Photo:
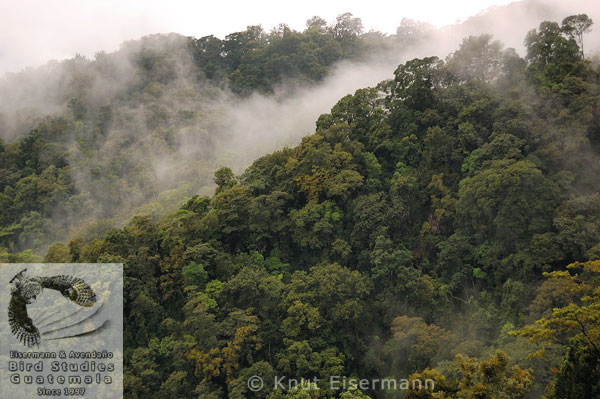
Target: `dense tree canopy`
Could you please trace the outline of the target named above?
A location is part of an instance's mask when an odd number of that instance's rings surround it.
[[[316,121],[316,130],[298,145],[259,158],[238,177],[228,168],[214,168],[215,195],[195,195],[171,215],[158,219],[140,215],[99,237],[83,237],[50,246],[44,260],[55,262],[123,262],[125,273],[125,397],[142,399],[169,397],[303,399],[330,398],[532,398],[597,398],[598,384],[586,377],[600,375],[599,344],[600,173],[598,108],[600,104],[600,70],[584,59],[570,26],[581,27],[569,19],[564,25],[546,21],[527,35],[524,60],[488,35],[469,37],[444,61],[436,57],[409,60],[396,68],[393,78],[347,96]],[[319,79],[332,61],[361,53],[362,24],[346,13],[330,28],[319,18],[310,19],[306,32],[295,32],[283,26],[269,34],[254,26],[221,40],[213,37],[190,40],[194,62],[205,79],[230,82],[237,91],[270,90],[286,72],[300,79]],[[9,246],[43,233],[46,202],[69,209],[86,204],[64,175],[69,159],[47,137],[61,137],[67,129],[79,132],[87,111],[74,100],[72,118],[54,119],[14,144],[1,144],[2,187],[1,240]],[[433,379],[434,390],[412,389],[402,392],[317,389],[316,385],[282,391],[269,386],[255,393],[245,383],[252,374],[271,380],[276,375],[312,381],[331,377]],[[152,82],[169,79],[169,62],[149,61],[160,55],[142,51],[139,56]],[[148,123],[165,134],[173,120],[157,111]],[[110,110],[95,114],[98,135]],[[111,179],[119,175],[90,171],[90,178]],[[136,166],[124,155],[121,164],[105,165],[114,168]],[[145,86],[148,96],[160,88]]]
[[[148,36],[136,41],[126,42],[118,52],[108,54],[99,51],[91,61],[81,56],[14,77],[14,82],[28,79],[35,80],[45,73],[58,81],[48,100],[58,111],[43,117],[43,110],[29,119],[16,116],[26,126],[33,126],[29,132],[10,144],[0,140],[0,246],[13,254],[28,248],[43,253],[53,239],[76,236],[97,237],[139,213],[163,216],[173,211],[194,193],[212,192],[212,172],[227,160],[242,157],[222,144],[228,142],[227,107],[235,107],[244,97],[254,93],[271,94],[284,83],[292,93],[295,86],[317,84],[329,74],[335,62],[348,59],[359,60],[393,45],[394,39],[363,34],[361,20],[347,13],[338,17],[335,24],[329,25],[317,16],[309,20],[305,31],[299,32],[282,25],[267,34],[260,26],[253,26],[220,39],[210,36],[197,39],[174,34]],[[0,129],[5,129],[4,118],[0,109]],[[27,108],[17,112],[26,114]]]

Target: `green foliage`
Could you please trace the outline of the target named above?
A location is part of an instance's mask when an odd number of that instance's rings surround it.
[[[221,167],[223,168],[218,169],[215,173],[214,181],[217,186],[217,192],[223,191],[232,187],[236,184],[236,180],[231,169],[225,167]]]
[[[296,86],[318,83],[329,74],[335,62],[347,59],[359,59],[384,49],[393,42],[392,38],[363,34],[360,19],[343,13],[334,25],[329,26],[317,17],[307,23],[307,30],[300,32],[283,25],[266,34],[260,26],[253,26],[220,39],[210,36],[197,39],[174,34],[149,36],[126,43],[115,53],[97,53],[93,61],[79,55],[52,68],[18,74],[9,83],[17,85],[31,78],[56,81],[56,90],[51,91],[52,103],[43,107],[58,110],[50,116],[28,108],[24,113],[36,113],[30,119],[19,116],[18,131],[6,134],[20,137],[13,143],[0,142],[0,245],[13,252],[31,248],[41,254],[55,241],[77,236],[96,239],[139,213],[161,218],[175,211],[193,194],[212,192],[215,183],[219,192],[229,188],[237,182],[230,169],[221,167],[224,161],[233,160],[239,168],[244,148],[233,151],[222,143],[228,142],[226,113],[229,105],[255,92],[272,93],[285,82],[291,94]],[[327,189],[331,196],[343,196],[362,183],[362,177],[347,171],[336,176]]]
[[[568,271],[557,271],[547,274],[548,282],[560,287],[563,295],[555,295],[563,301],[553,307],[549,315],[536,321],[535,325],[527,326],[511,333],[527,337],[530,341],[541,345],[541,349],[532,356],[541,356],[548,350],[557,349],[565,353],[563,362],[550,391],[550,398],[568,398],[573,397],[592,398],[597,394],[600,387],[594,377],[600,374],[600,261],[589,261],[584,263],[577,262],[567,266]],[[548,302],[545,298],[549,293],[542,289],[538,295],[538,303]]]
[[[463,356],[458,356],[456,361],[460,377],[455,381],[449,381],[442,375],[434,370],[429,370],[411,375],[411,381],[418,380],[425,381],[429,378],[436,382],[434,389],[421,388],[416,390],[412,388],[413,384],[408,384],[411,388],[407,393],[407,399],[428,398],[454,398],[475,399],[479,398],[502,399],[524,399],[534,383],[531,373],[527,370],[523,370],[517,366],[510,367],[510,360],[504,352],[498,350],[491,358],[480,362],[475,359]]]
[[[600,242],[600,162],[597,151],[599,75],[584,58],[579,40],[592,21],[579,16],[566,19],[562,26],[546,21],[526,37],[527,56],[524,60],[487,35],[466,38],[459,49],[444,61],[434,57],[410,60],[396,68],[393,79],[344,97],[316,122],[316,131],[297,145],[260,158],[238,177],[216,153],[203,164],[178,163],[188,174],[177,182],[156,182],[141,155],[148,151],[165,155],[182,146],[212,150],[211,117],[196,94],[178,90],[181,102],[160,101],[176,85],[180,61],[187,59],[207,97],[226,84],[242,97],[256,90],[269,93],[287,76],[295,82],[319,82],[336,60],[362,57],[378,39],[363,33],[361,21],[345,13],[330,27],[320,18],[309,19],[304,33],[282,26],[267,34],[257,25],[222,39],[210,37],[171,42],[148,38],[133,52],[132,66],[140,78],[119,100],[99,107],[86,96],[88,68],[111,68],[110,56],[100,54],[93,63],[78,59],[69,64],[76,72],[65,115],[49,118],[16,143],[0,145],[0,242],[3,261],[34,261],[34,253],[20,249],[45,246],[51,228],[74,237],[68,244],[53,243],[44,260],[55,262],[123,262],[125,273],[125,396],[134,398],[173,397],[232,398],[384,398],[389,392],[303,390],[250,392],[244,382],[252,375],[326,379],[330,376],[429,378],[437,382],[435,391],[410,389],[406,398],[524,398],[529,391],[541,394],[547,382],[554,397],[597,396],[597,386],[581,379],[598,374],[598,246]],[[69,215],[94,211],[106,217],[131,199],[148,211],[116,229],[111,219],[85,229]],[[128,127],[136,106],[145,108],[143,140],[113,141],[109,131]],[[404,20],[397,41],[425,34],[425,28]],[[525,358],[536,343],[548,347],[542,362]],[[180,209],[160,213],[161,203],[180,203]],[[217,190],[209,197],[196,194],[214,182]],[[74,177],[89,183],[86,191],[75,190]],[[117,153],[105,163],[100,160],[109,150]],[[92,169],[85,166],[91,158],[99,158]],[[515,327],[523,337],[506,334]],[[522,326],[538,318],[536,326]],[[78,166],[83,175],[71,173]]]
[[[447,58],[447,68],[456,78],[462,81],[467,81],[473,79],[488,82],[499,78],[504,68],[503,64],[506,52],[502,48],[502,43],[499,41],[492,41],[492,35],[485,35],[478,36],[470,36],[463,41],[459,49]]]
[[[530,65],[529,71],[532,77],[538,81],[540,85],[551,85],[560,83],[574,68],[576,63],[581,59],[583,53],[574,40],[570,40],[563,35],[570,35],[576,30],[574,21],[567,20],[562,29],[557,23],[553,22],[545,21],[540,24],[539,29],[530,31],[525,39],[525,44],[527,48],[527,59]]]
[[[385,41],[383,37],[372,44],[363,32],[362,21],[348,13],[337,16],[335,25],[329,26],[321,17],[313,17],[306,22],[307,29],[303,32],[296,31],[283,24],[268,33],[264,32],[260,26],[249,26],[245,31],[229,34],[222,40],[210,35],[199,39],[190,38],[189,46],[196,65],[207,78],[220,85],[227,81],[238,94],[247,95],[253,91],[272,92],[276,86],[282,82],[284,78],[290,83],[316,82],[325,77],[333,63],[342,59],[359,58],[373,47],[379,46]]]
[[[191,286],[201,286],[207,281],[208,275],[203,266],[194,262],[192,262],[186,266],[182,267],[182,275],[184,279],[186,285]]]
[[[585,58],[584,53],[583,34],[590,32],[593,21],[586,14],[570,15],[563,20],[561,26],[563,30],[568,36],[571,40],[576,40],[579,47],[582,58]]]

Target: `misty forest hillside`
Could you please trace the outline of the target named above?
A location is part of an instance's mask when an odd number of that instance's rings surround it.
[[[175,35],[156,35],[125,43],[117,53],[97,53],[92,62],[81,56],[10,76],[2,83],[4,113],[0,113],[0,126],[4,140],[0,142],[0,245],[11,253],[30,248],[43,251],[50,243],[76,234],[94,236],[137,213],[165,214],[174,210],[188,197],[202,190],[207,194],[213,191],[212,175],[218,164],[244,165],[238,159],[247,159],[246,148],[230,148],[231,130],[230,112],[244,98],[255,92],[270,94],[284,82],[292,93],[294,86],[318,83],[328,75],[333,64],[343,59],[358,61],[384,49],[395,41],[374,33],[363,33],[360,19],[345,14],[338,17],[336,24],[329,26],[319,17],[311,19],[305,32],[295,32],[283,25],[268,34],[256,25],[221,40],[211,36],[198,39]],[[32,126],[26,135],[21,132]]]
[[[91,60],[81,56],[12,74],[0,80],[0,259],[32,259],[43,255],[51,243],[77,237],[98,238],[114,227],[121,227],[136,213],[161,217],[173,212],[194,194],[209,195],[214,192],[213,171],[227,165],[238,174],[260,155],[297,143],[314,129],[314,121],[342,96],[390,77],[398,63],[416,57],[436,55],[443,57],[455,50],[464,36],[492,33],[519,48],[528,27],[535,26],[545,19],[564,18],[563,5],[530,0],[496,8],[452,26],[437,30],[424,23],[403,19],[394,36],[364,31],[360,19],[345,13],[329,24],[315,16],[301,33],[282,25],[267,33],[256,25],[221,39],[209,35],[198,39],[175,34],[150,36],[124,43],[115,53],[97,52]],[[592,34],[587,36],[590,50],[600,45]]]
[[[537,24],[524,36],[525,56],[486,34],[469,36],[444,59],[429,55],[394,65],[392,78],[340,98],[330,111],[316,119],[314,132],[292,147],[283,147],[257,159],[238,175],[249,142],[232,136],[230,110],[259,97],[281,101],[298,95],[306,85],[319,87],[342,61],[359,64],[376,54],[389,56],[432,35],[427,26],[406,20],[394,36],[363,32],[359,19],[344,13],[332,26],[314,17],[302,33],[283,26],[268,34],[255,26],[222,39],[158,35],[127,43],[116,54],[99,53],[93,61],[80,57],[17,74],[2,82],[18,112],[5,111],[0,146],[0,255],[9,262],[34,260],[43,251],[45,262],[118,262],[124,264],[125,398],[278,399],[599,398],[600,388],[600,66],[586,51],[592,21],[583,14]],[[259,392],[249,391],[246,380],[255,374],[270,382],[277,376],[326,380],[331,377],[434,379],[435,391],[275,390],[269,383]],[[44,98],[32,101],[31,90]]]
[[[439,398],[597,398],[600,391],[600,178],[600,67],[585,59],[581,48],[590,20],[581,14],[558,22],[545,21],[525,36],[526,54],[523,58],[488,35],[466,37],[459,48],[444,60],[435,57],[417,58],[399,65],[391,79],[344,97],[316,122],[316,131],[294,148],[285,148],[258,159],[238,177],[226,166],[213,174],[217,187],[214,196],[193,195],[177,212],[159,220],[137,215],[125,226],[96,239],[79,238],[50,246],[45,262],[123,262],[125,270],[125,397],[135,398]],[[274,390],[250,391],[245,381],[254,374],[270,382],[276,376],[327,380],[330,375],[435,379],[436,390],[382,391]]]

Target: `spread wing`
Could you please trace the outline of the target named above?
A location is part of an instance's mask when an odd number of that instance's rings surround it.
[[[96,296],[94,292],[88,284],[80,278],[66,275],[58,275],[60,276],[44,277],[37,278],[43,288],[53,289],[59,291],[64,296],[81,306],[90,307],[96,303]]]
[[[10,301],[8,314],[9,324],[11,328],[11,332],[24,344],[30,347],[40,344],[40,334],[38,330],[34,325],[27,313],[26,301],[20,294],[13,294]]]

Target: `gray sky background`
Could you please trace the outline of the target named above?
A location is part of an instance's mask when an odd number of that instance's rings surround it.
[[[71,58],[76,52],[91,57],[99,50],[112,51],[117,50],[123,41],[138,38],[147,34],[172,32],[199,37],[212,34],[221,38],[230,33],[243,30],[249,25],[261,25],[267,31],[281,23],[285,23],[293,29],[303,30],[307,19],[315,15],[321,16],[331,23],[340,13],[349,12],[362,19],[365,29],[393,33],[404,17],[428,22],[439,27],[462,20],[494,5],[509,4],[511,0],[392,0],[306,0],[290,1],[278,0],[228,1],[218,0],[206,1],[172,0],[168,1],[148,0],[0,0],[0,76],[7,72],[17,72],[26,67],[42,65],[49,60]]]

